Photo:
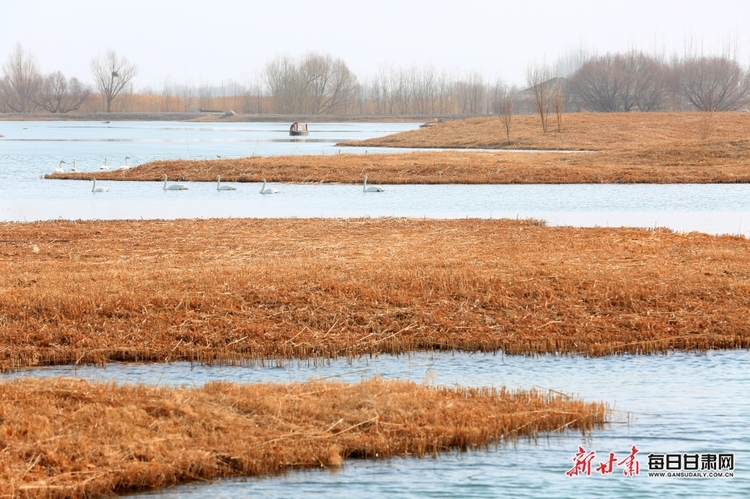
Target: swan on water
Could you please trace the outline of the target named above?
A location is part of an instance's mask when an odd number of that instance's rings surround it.
[[[96,187],[96,182],[95,178],[92,178],[93,183],[92,192],[108,192],[110,188],[106,187]]]
[[[163,178],[164,183],[163,190],[185,190],[189,189],[183,184],[173,184],[167,185],[168,176],[164,173]]]
[[[118,168],[128,168],[131,166],[129,165],[128,164],[128,160],[131,158],[127,156],[126,155],[124,162],[125,163]]]
[[[364,176],[364,180],[363,191],[366,192],[384,192],[384,189],[381,187],[372,185],[370,186],[367,185],[367,181],[368,177],[367,175]]]
[[[63,169],[62,165],[66,163],[63,159],[59,163],[58,167],[54,170],[54,173],[64,173],[64,169]]]
[[[270,187],[266,187],[266,180],[264,177],[262,180],[263,184],[261,189],[260,192],[262,194],[274,194],[279,193],[279,190]]]
[[[217,175],[217,190],[236,190],[236,186],[226,185],[221,185],[221,179],[220,175]]]
[[[72,172],[76,172],[78,171],[77,169],[76,162],[77,161],[73,160],[73,165],[71,169]]]
[[[100,170],[105,170],[109,169],[108,162],[107,158],[105,156],[104,163],[100,166]]]

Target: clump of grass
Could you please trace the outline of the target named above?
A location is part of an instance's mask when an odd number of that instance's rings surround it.
[[[750,347],[746,310],[750,309],[750,242],[743,237],[639,229],[546,227],[533,220],[429,220],[388,218],[384,219],[221,219],[213,220],[50,222],[0,225],[0,369],[9,370],[40,365],[125,361],[250,363],[293,358],[315,359],[428,350],[503,351],[510,354],[563,353],[597,355]]]
[[[557,431],[574,430],[586,433],[605,424],[611,411],[602,403],[589,403],[557,394],[500,389],[436,388],[409,382],[374,379],[356,384],[314,381],[304,383],[243,385],[215,382],[200,388],[173,388],[95,383],[71,379],[51,379],[21,379],[0,384],[0,495],[7,497],[39,497],[72,498],[96,497],[219,477],[273,474],[297,468],[338,467],[347,458],[378,458],[434,455],[442,451],[481,448]]]

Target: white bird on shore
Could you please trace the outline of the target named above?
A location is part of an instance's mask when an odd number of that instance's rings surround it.
[[[224,190],[224,191],[229,190],[236,190],[236,186],[226,185],[221,185],[221,179],[220,175],[217,175],[217,190],[221,191]]]
[[[62,165],[66,163],[63,159],[59,163],[58,167],[54,170],[54,173],[64,173],[64,169],[63,169]]]
[[[110,188],[106,187],[96,187],[96,182],[95,178],[92,178],[93,183],[92,192],[108,192]]]
[[[262,194],[274,194],[279,193],[279,190],[270,187],[266,187],[266,180],[264,177],[262,180],[263,184],[261,189],[260,192]]]
[[[104,163],[100,166],[100,170],[105,170],[109,169],[108,162],[107,158],[105,156]]]
[[[363,192],[384,192],[384,189],[381,187],[372,185],[370,186],[367,185],[367,181],[368,177],[369,176],[365,175],[364,178]]]
[[[173,184],[167,185],[168,176],[165,173],[163,176],[164,183],[163,190],[185,190],[189,189],[183,184]]]
[[[128,160],[131,158],[127,156],[126,155],[124,162],[125,163],[118,168],[128,168],[131,166],[129,165],[128,164]]]

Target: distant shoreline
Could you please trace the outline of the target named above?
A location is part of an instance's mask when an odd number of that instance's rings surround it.
[[[371,115],[290,115],[268,114],[241,114],[228,111],[226,112],[164,112],[104,113],[67,113],[63,114],[41,113],[0,113],[0,121],[92,121],[109,122],[132,121],[164,121],[187,122],[266,122],[289,123],[295,122],[316,123],[347,122],[387,122],[420,123],[430,121],[436,116],[429,115],[393,116]],[[452,116],[452,119],[459,119],[467,116]]]

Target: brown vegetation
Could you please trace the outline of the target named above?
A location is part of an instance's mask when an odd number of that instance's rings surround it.
[[[586,403],[557,394],[489,389],[435,388],[410,382],[372,380],[356,384],[314,381],[285,385],[212,383],[200,388],[170,388],[97,383],[61,378],[55,379],[26,379],[0,383],[0,497],[83,498],[167,486],[193,480],[279,473],[293,468],[338,467],[345,458],[383,458],[401,455],[424,456],[451,449],[464,450],[515,441],[524,435],[534,439],[540,433],[568,430],[587,432],[604,425],[610,410],[602,403]]]
[[[372,139],[349,143],[349,145],[394,147],[512,149],[587,151],[634,153],[636,151],[649,151],[660,148],[666,152],[670,150],[686,150],[687,158],[699,154],[704,149],[722,145],[732,150],[748,143],[747,135],[750,130],[750,114],[743,112],[714,113],[717,127],[712,141],[706,142],[701,132],[704,113],[691,113],[574,113],[565,115],[565,125],[561,132],[542,132],[538,124],[539,116],[523,115],[514,116],[513,139],[510,143],[505,138],[505,131],[500,117],[473,118],[464,120],[446,121],[435,126]]]
[[[259,362],[274,358],[323,358],[434,349],[456,349],[526,354],[557,352],[602,355],[624,352],[663,352],[673,349],[744,348],[750,346],[747,312],[750,307],[750,241],[743,237],[679,234],[666,230],[546,227],[534,221],[374,219],[214,220],[0,223],[0,367],[5,370],[45,364],[100,363],[117,360],[226,362]]]
[[[515,116],[513,122],[512,142],[507,142],[503,118],[481,118],[444,122],[432,127],[348,144],[362,147],[457,148],[524,149],[555,152],[522,153],[514,152],[423,151],[404,154],[355,154],[241,158],[237,159],[156,161],[126,170],[96,173],[97,179],[126,180],[160,180],[163,173],[176,180],[214,181],[219,173],[226,181],[257,182],[264,178],[274,182],[321,182],[360,183],[366,172],[372,181],[383,184],[430,183],[502,184],[507,183],[733,183],[750,181],[750,113],[710,113],[710,127],[706,127],[707,113],[635,113],[607,114],[567,114],[562,132],[542,133],[536,116]],[[92,173],[47,174],[47,178],[90,179]],[[579,151],[570,154],[558,151]]]

